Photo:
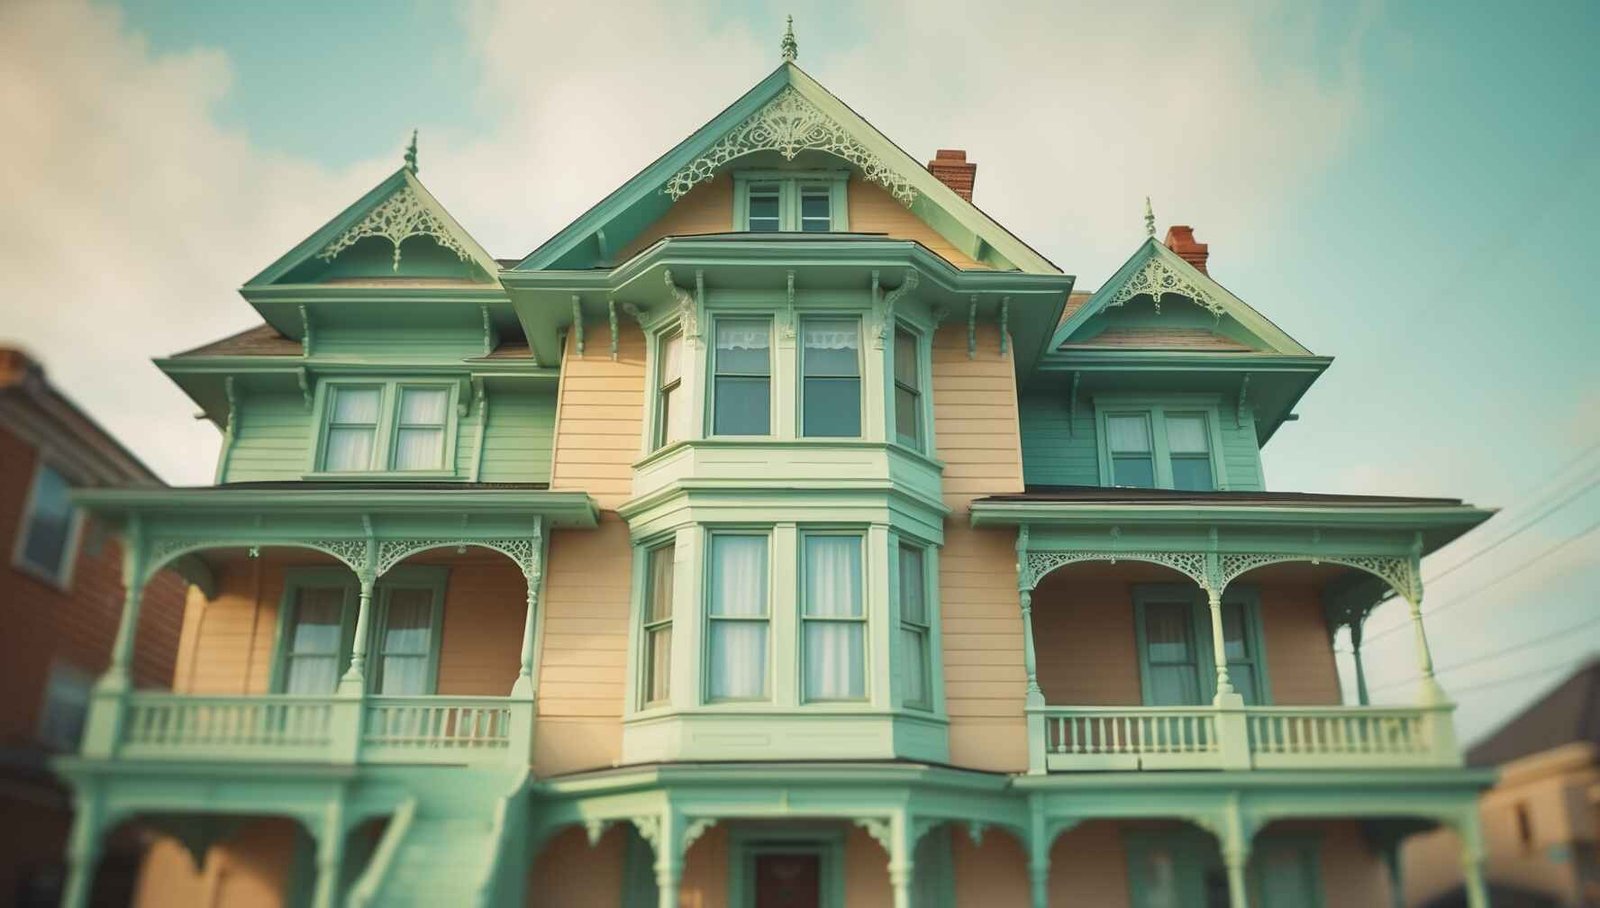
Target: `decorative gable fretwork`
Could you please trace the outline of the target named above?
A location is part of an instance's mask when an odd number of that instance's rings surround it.
[[[366,237],[377,236],[387,239],[393,246],[393,268],[398,271],[401,261],[401,245],[404,240],[418,236],[431,236],[439,245],[452,251],[464,262],[473,262],[472,253],[438,215],[407,185],[402,185],[384,201],[326,245],[316,256],[330,262],[343,251]]]
[[[1171,293],[1187,297],[1219,318],[1225,313],[1224,305],[1209,291],[1175,269],[1159,255],[1152,255],[1128,280],[1123,283],[1105,304],[1106,308],[1121,305],[1141,293],[1150,295],[1159,314],[1162,294]]]
[[[801,151],[812,150],[827,152],[860,167],[867,180],[880,184],[905,205],[911,206],[918,194],[907,176],[897,171],[831,117],[793,88],[788,87],[667,180],[663,191],[676,201],[695,186],[712,178],[716,171],[733,159],[758,151],[775,151],[792,161]]]

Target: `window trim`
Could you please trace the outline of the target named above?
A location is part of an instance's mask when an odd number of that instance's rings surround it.
[[[787,828],[769,829],[732,826],[729,833],[728,905],[732,908],[751,908],[755,903],[755,858],[762,853],[816,853],[820,860],[821,908],[845,908],[845,833],[841,830],[799,823]]]
[[[770,525],[760,526],[721,525],[707,528],[703,535],[703,563],[699,595],[701,627],[699,701],[702,706],[777,704],[779,700],[776,667],[776,640],[775,527]],[[766,541],[766,615],[759,619],[752,617],[716,616],[712,614],[712,595],[715,573],[715,540],[717,536],[760,536]],[[715,621],[754,623],[758,619],[766,625],[765,695],[760,697],[717,697],[712,694],[712,628]]]
[[[814,309],[796,314],[795,365],[795,438],[800,439],[815,439],[827,442],[866,440],[870,437],[867,428],[869,410],[866,404],[866,390],[868,375],[866,345],[866,320],[858,310],[832,312],[825,309]],[[812,321],[851,321],[857,325],[857,373],[855,378],[858,390],[858,426],[855,435],[812,435],[807,433],[805,422],[805,388],[808,377],[806,373],[805,336],[806,323]],[[816,376],[821,379],[844,379],[850,376]]]
[[[273,694],[283,694],[288,672],[288,639],[292,613],[301,589],[340,587],[344,592],[341,616],[340,658],[337,677],[342,679],[350,667],[359,601],[359,583],[352,573],[341,567],[308,566],[284,568],[284,588],[279,600],[268,689]],[[377,645],[387,621],[388,590],[395,586],[430,589],[434,593],[427,686],[431,692],[420,696],[436,696],[438,667],[441,652],[443,615],[447,597],[449,568],[442,565],[399,565],[388,572],[374,585],[372,607],[373,611],[367,650],[366,695],[377,696],[375,688],[382,669],[378,662],[382,654]]]
[[[895,610],[895,629],[902,632],[910,628],[918,630],[922,636],[922,683],[926,698],[922,700],[910,700],[905,693],[908,684],[903,668],[907,663],[904,653],[900,651],[902,637],[897,634],[893,645],[896,652],[896,660],[902,669],[896,701],[900,707],[933,713],[937,696],[935,692],[934,643],[935,618],[933,611],[932,585],[930,579],[933,547],[910,540],[902,536],[892,536],[890,542],[893,552],[893,606]],[[908,549],[918,552],[921,558],[924,623],[920,625],[907,619],[903,608],[905,600],[900,581],[902,575],[901,560]]]
[[[1203,883],[1206,872],[1224,868],[1222,857],[1216,838],[1196,829],[1128,829],[1121,834],[1131,905],[1145,904],[1148,898],[1139,869],[1140,860],[1152,850],[1160,848],[1172,852],[1176,863],[1189,872],[1188,881]],[[1259,836],[1251,850],[1251,857],[1246,869],[1246,884],[1251,904],[1264,904],[1261,898],[1262,883],[1257,856],[1269,850],[1281,848],[1298,852],[1309,872],[1313,902],[1308,908],[1322,908],[1326,903],[1326,892],[1322,878],[1322,835],[1317,831],[1298,831],[1269,831]],[[1200,893],[1181,890],[1180,897],[1192,897]]]
[[[306,588],[341,588],[344,593],[341,614],[340,654],[335,677],[341,679],[349,667],[353,639],[358,597],[357,579],[347,569],[338,567],[294,567],[284,569],[284,584],[277,612],[275,637],[268,689],[272,694],[284,694],[289,670],[289,635],[300,591]]]
[[[68,471],[62,469],[57,461],[45,454],[41,448],[37,454],[32,475],[15,534],[12,555],[12,566],[19,571],[61,591],[70,591],[76,570],[85,520],[84,511],[70,503],[70,493],[73,481]],[[61,477],[67,483],[71,514],[58,570],[53,574],[29,561],[25,555],[42,475],[47,469]]]
[[[706,396],[707,402],[703,438],[770,440],[777,436],[775,425],[778,419],[777,394],[777,360],[776,317],[770,312],[744,312],[737,310],[726,310],[711,314],[706,359]],[[716,397],[718,373],[716,334],[718,324],[725,321],[740,321],[761,322],[766,325],[768,336],[768,370],[766,377],[768,388],[768,405],[767,432],[759,434],[724,434],[716,432],[717,402]],[[729,373],[733,377],[753,378],[757,376],[740,373]]]
[[[673,650],[680,645],[674,624],[680,613],[680,606],[677,600],[677,541],[674,533],[668,533],[663,537],[638,546],[640,581],[638,598],[637,640],[638,664],[635,696],[636,712],[671,706],[674,683],[673,670]],[[672,611],[665,620],[654,622],[649,621],[652,588],[651,565],[654,557],[669,548],[673,553]],[[651,662],[649,656],[650,635],[653,629],[666,626],[674,638],[666,653],[667,665],[667,696],[653,701],[649,696]]]
[[[1151,673],[1145,626],[1145,606],[1150,601],[1174,602],[1189,601],[1191,630],[1196,648],[1196,669],[1199,674],[1198,686],[1203,705],[1210,703],[1216,695],[1216,665],[1209,607],[1205,592],[1198,587],[1179,583],[1139,583],[1132,587],[1136,647],[1139,664],[1142,705],[1153,707]],[[1253,660],[1249,663],[1261,706],[1273,705],[1265,646],[1265,636],[1258,588],[1245,584],[1236,584],[1226,589],[1222,598],[1223,604],[1236,603],[1245,607],[1245,631]],[[1230,663],[1230,675],[1235,670]]]
[[[448,378],[339,376],[322,379],[317,384],[313,408],[313,424],[316,434],[305,479],[346,480],[380,477],[386,480],[432,480],[460,478],[457,451],[460,422],[463,417],[461,380]],[[373,442],[374,458],[382,458],[382,465],[368,470],[332,471],[325,469],[331,398],[339,388],[378,388],[380,392],[378,421]],[[402,391],[410,389],[446,390],[448,394],[442,464],[438,469],[414,470],[396,470],[394,464]]]
[[[1219,416],[1220,400],[1214,395],[1173,395],[1156,398],[1115,395],[1098,395],[1093,398],[1096,424],[1096,443],[1100,484],[1104,487],[1115,487],[1107,421],[1109,417],[1144,414],[1149,420],[1155,489],[1174,489],[1170,454],[1165,423],[1168,412],[1178,416],[1197,414],[1205,417],[1214,491],[1227,491],[1229,486],[1223,453],[1223,441]]]
[[[798,683],[796,687],[797,702],[802,706],[870,703],[873,699],[871,601],[868,572],[868,533],[866,528],[832,527],[811,528],[799,527],[796,534],[795,572],[796,576],[795,624],[796,635],[794,642]],[[807,616],[808,597],[806,560],[806,546],[809,539],[823,537],[856,539],[861,595],[861,614],[859,618],[816,616]],[[839,698],[811,698],[807,696],[807,659],[806,636],[807,622],[858,624],[862,630],[862,696]]]
[[[824,185],[830,189],[830,232],[849,232],[847,184],[851,173],[847,170],[814,169],[810,170],[740,170],[733,174],[734,186],[732,228],[733,232],[750,232],[748,224],[748,196],[752,184],[777,184],[779,197],[779,233],[801,233],[800,201],[802,188]]]
[[[890,388],[890,395],[887,407],[891,412],[890,424],[885,431],[891,442],[924,455],[929,448],[928,427],[931,423],[928,388],[931,370],[924,366],[929,347],[927,335],[902,319],[896,319],[892,326],[892,334],[885,366]],[[897,339],[902,332],[912,339],[915,351],[917,387],[911,390],[916,394],[916,438],[909,445],[899,433],[898,419],[899,415],[898,393],[902,386],[897,373],[898,353]]]
[[[448,586],[449,568],[443,565],[401,565],[390,570],[374,585],[371,639],[369,643],[367,681],[369,695],[380,696],[376,689],[382,678],[382,639],[388,624],[392,592],[397,588],[428,590],[432,595],[425,689],[424,694],[387,696],[436,696],[442,637],[442,624]]]

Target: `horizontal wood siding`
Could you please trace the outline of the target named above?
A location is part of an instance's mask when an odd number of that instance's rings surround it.
[[[645,384],[645,338],[638,326],[625,319],[620,324],[618,359],[612,360],[607,351],[590,346],[586,356],[579,358],[570,339],[563,359],[555,433],[551,488],[589,492],[603,509],[612,510],[630,497],[632,486],[632,463],[641,456]]]
[[[297,481],[303,477],[309,466],[314,436],[311,430],[311,409],[306,406],[302,393],[252,393],[241,394],[234,438],[227,462],[226,482],[273,481]]]
[[[646,227],[612,256],[613,263],[626,261],[664,237],[725,233],[733,231],[733,177],[728,174],[719,174],[711,180],[697,186],[673,204],[664,215]]]
[[[290,819],[271,818],[251,820],[207,851],[204,866],[197,869],[188,849],[175,838],[163,836],[154,840],[146,854],[133,901],[135,908],[167,908],[173,906],[224,905],[230,908],[275,908],[292,902],[298,840],[306,836]]]
[[[1045,579],[1033,596],[1033,624],[1039,679],[1048,704],[1073,706],[1130,705],[1141,703],[1141,685],[1131,593],[1126,581],[1073,579],[1070,572]]]
[[[520,667],[521,642],[526,613],[526,583],[520,569],[505,556],[488,550],[468,548],[465,554],[451,557],[447,564],[450,573],[445,596],[436,692],[443,695],[506,696],[510,691]]]
[[[1247,407],[1237,419],[1231,408],[1224,408],[1221,415],[1223,446],[1222,453],[1230,490],[1245,491],[1259,491],[1265,488],[1260,456],[1260,448],[1257,440],[1254,415]]]
[[[1268,671],[1274,703],[1284,705],[1339,705],[1343,700],[1332,643],[1326,623],[1318,589],[1310,584],[1272,584],[1259,586]]]
[[[882,233],[894,238],[917,241],[956,266],[963,268],[985,267],[975,262],[968,253],[960,250],[882,187],[853,177],[848,186],[848,204],[849,231],[857,233]]]
[[[1011,359],[998,355],[998,332],[993,325],[980,326],[977,358],[968,359],[966,325],[952,325],[938,332],[934,340],[932,385],[937,455],[945,464],[943,488],[945,504],[950,507],[940,565],[943,653],[951,761],[958,766],[1011,772],[1027,767],[1024,709],[1025,680],[1013,531],[971,529],[968,507],[972,498],[1022,490],[1015,383]]]
[[[1020,405],[1022,462],[1026,482],[1031,485],[1100,485],[1095,420],[1092,407],[1080,399],[1075,418],[1071,417],[1067,391],[1030,393],[1023,395]]]
[[[481,479],[486,482],[550,482],[556,407],[554,391],[512,392],[499,391],[488,394],[489,420],[484,436],[484,450]],[[475,425],[474,432],[460,435],[476,437]]]

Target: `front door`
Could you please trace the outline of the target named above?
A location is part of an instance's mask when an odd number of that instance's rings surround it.
[[[754,855],[754,870],[755,908],[822,908],[822,855],[813,852],[767,852]]]

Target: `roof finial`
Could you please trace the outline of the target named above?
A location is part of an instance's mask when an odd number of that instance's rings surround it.
[[[1156,232],[1155,219],[1150,198],[1148,195],[1145,200],[1145,210],[1144,217],[1147,236],[1154,238]]]
[[[793,29],[793,15],[788,15],[786,23],[786,29],[781,43],[782,57],[785,62],[792,62],[798,57],[798,48]]]
[[[404,165],[406,170],[413,174],[417,172],[418,168],[417,159],[418,154],[417,143],[418,130],[414,129],[412,137],[404,155]]]

